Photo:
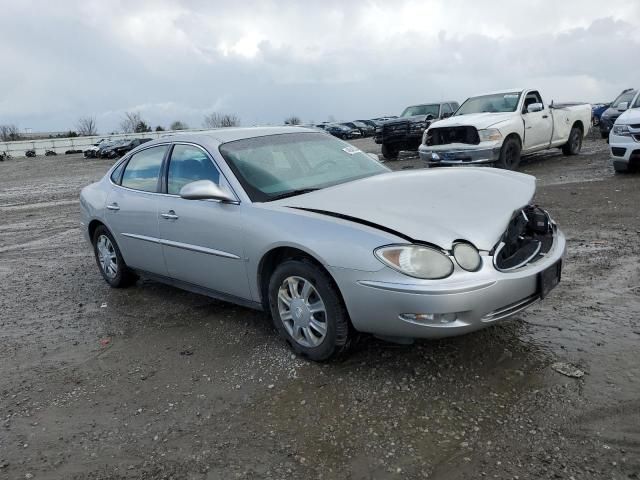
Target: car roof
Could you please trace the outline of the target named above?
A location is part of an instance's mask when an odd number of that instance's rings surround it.
[[[499,94],[516,92],[521,93],[525,91],[539,91],[539,90],[527,88],[505,88],[507,89],[502,89],[483,93],[475,94],[469,97],[469,98],[482,96]]]
[[[217,145],[238,140],[274,135],[305,132],[319,134],[324,134],[316,128],[311,128],[296,126],[277,126],[275,127],[235,127],[215,129],[211,131],[173,134],[168,134],[144,144],[146,148],[155,144],[170,142],[190,142],[209,145]]]

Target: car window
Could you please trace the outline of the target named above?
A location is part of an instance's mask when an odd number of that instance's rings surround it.
[[[633,108],[640,108],[640,94],[637,94],[636,99],[632,107]]]
[[[527,113],[529,105],[536,103],[540,103],[541,104],[543,103],[540,94],[536,91],[531,91],[526,95],[523,107],[523,113]],[[543,107],[544,109],[544,104]]]
[[[411,106],[406,108],[401,115],[401,117],[406,117],[420,115],[432,115],[435,117],[437,117],[439,113],[440,104],[431,104],[429,105],[421,105]]]
[[[478,113],[515,112],[522,92],[506,92],[504,93],[484,95],[470,98],[465,101],[456,112],[456,116]]]
[[[441,116],[443,117],[446,115],[450,114],[453,112],[449,104],[445,103],[443,105],[442,103]]]
[[[158,178],[164,156],[168,148],[167,144],[162,146],[153,147],[146,149],[133,155],[127,164],[123,175],[121,186],[129,188],[149,192],[156,192],[157,188]]]
[[[637,90],[629,90],[631,91],[624,92],[615,99],[611,106],[613,108],[618,108],[619,104],[625,102],[630,102],[632,101],[637,92],[638,94]]]
[[[121,178],[126,162],[127,161],[123,161],[114,169],[111,175],[111,178],[112,182],[119,185],[120,183]]]
[[[179,144],[174,146],[169,165],[167,191],[170,194],[178,195],[182,187],[191,182],[199,180],[210,180],[218,185],[220,178],[220,174],[212,161],[202,149],[191,145],[181,145]]]

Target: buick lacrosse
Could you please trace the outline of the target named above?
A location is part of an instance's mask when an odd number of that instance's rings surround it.
[[[535,192],[535,177],[501,170],[474,167],[393,172],[356,147],[322,132],[296,127],[221,129],[208,133],[169,136],[140,145],[115,164],[101,180],[84,188],[80,197],[82,229],[92,245],[101,274],[111,287],[130,286],[139,274],[195,292],[269,312],[277,329],[296,352],[314,360],[325,360],[345,349],[355,332],[366,332],[391,341],[405,342],[415,338],[436,338],[467,333],[504,320],[544,297],[559,283],[566,239],[546,211],[531,203]]]

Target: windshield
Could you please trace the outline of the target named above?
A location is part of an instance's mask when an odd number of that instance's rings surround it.
[[[401,117],[406,117],[420,115],[432,115],[437,118],[439,114],[439,104],[430,104],[428,105],[421,105],[411,106],[406,108],[401,115]]]
[[[455,116],[477,113],[515,112],[520,98],[521,92],[507,92],[496,94],[486,95],[470,98],[465,101],[456,112]]]
[[[355,147],[322,133],[292,133],[244,139],[223,144],[219,147],[220,152],[252,201],[259,202],[268,201],[298,190],[319,189],[387,172],[388,169]]]
[[[611,106],[613,108],[618,108],[619,104],[625,102],[630,103],[637,92],[636,90],[632,90],[632,91],[625,92],[618,96]]]

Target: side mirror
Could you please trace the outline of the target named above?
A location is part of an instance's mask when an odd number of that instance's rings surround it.
[[[541,103],[531,103],[527,108],[527,112],[530,113],[539,112],[543,110],[543,104]]]
[[[621,102],[618,106],[618,110],[621,111],[626,111],[629,107],[629,102]]]
[[[236,199],[228,192],[210,180],[198,180],[187,184],[182,187],[179,193],[182,198],[189,200],[206,200],[204,199],[216,200],[227,203],[237,203]]]

